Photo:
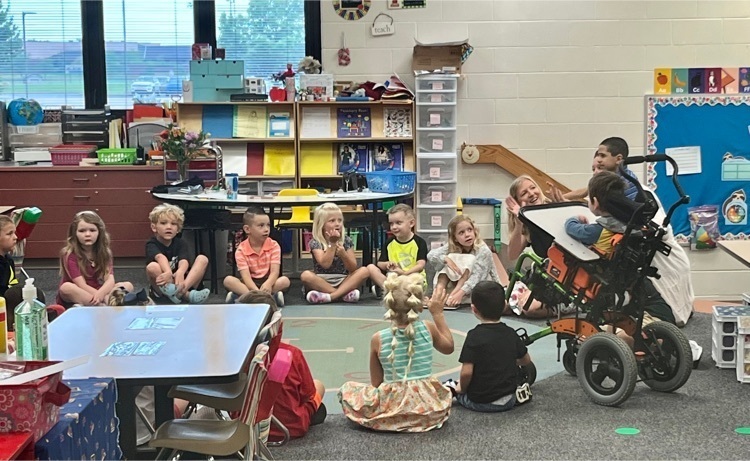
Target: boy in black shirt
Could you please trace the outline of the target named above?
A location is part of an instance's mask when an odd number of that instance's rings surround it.
[[[472,311],[481,323],[468,332],[459,360],[462,364],[456,398],[459,404],[471,410],[483,412],[499,412],[512,409],[515,405],[521,403],[516,396],[520,381],[519,366],[529,364],[531,360],[526,347],[513,329],[500,321],[504,305],[504,291],[501,285],[493,281],[482,281],[477,284],[471,293]],[[524,392],[531,396],[528,384],[524,384],[521,396]]]

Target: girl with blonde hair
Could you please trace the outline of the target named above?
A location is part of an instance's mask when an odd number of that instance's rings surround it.
[[[461,304],[470,304],[470,297],[472,289],[481,281],[490,280],[501,283],[493,259],[492,252],[479,235],[479,231],[471,218],[464,214],[453,217],[448,226],[448,240],[447,244],[430,251],[427,256],[428,262],[432,265],[436,272],[433,282],[434,290],[450,291],[446,301],[446,306],[455,307]]]
[[[391,326],[375,333],[370,341],[370,384],[347,381],[341,388],[338,394],[344,413],[351,421],[373,430],[407,432],[425,432],[442,426],[449,416],[452,397],[451,393],[432,373],[432,348],[446,355],[453,353],[454,347],[453,338],[444,317],[445,292],[441,291],[434,294],[428,305],[433,321],[421,320],[419,315],[423,309],[423,277],[419,274],[399,276],[390,272],[384,284],[386,292],[384,303],[387,310],[385,319],[391,321]]]
[[[370,276],[367,268],[358,265],[353,249],[354,245],[350,237],[346,235],[343,222],[343,214],[337,205],[329,202],[323,204],[316,208],[313,221],[313,237],[309,245],[313,261],[313,269],[302,272],[300,278],[307,293],[306,298],[309,303],[318,304],[340,299],[345,302],[356,303],[360,297],[360,292],[358,288]]]

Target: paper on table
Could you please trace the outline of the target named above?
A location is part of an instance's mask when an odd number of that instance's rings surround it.
[[[666,148],[665,153],[674,159],[678,166],[678,175],[689,174],[698,174],[702,172],[701,157],[701,150],[700,146],[684,146],[686,147]],[[666,175],[673,175],[673,169],[671,163],[666,163]]]
[[[326,107],[304,107],[302,111],[302,123],[300,136],[304,138],[327,138],[331,137],[331,115],[330,108]]]

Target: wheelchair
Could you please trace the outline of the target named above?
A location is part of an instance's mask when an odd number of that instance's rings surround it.
[[[670,208],[661,224],[654,221],[660,206],[650,191],[644,191],[639,182],[623,173],[638,189],[636,201],[624,198],[611,211],[614,217],[627,224],[626,231],[613,237],[614,251],[606,257],[568,236],[563,226],[568,217],[582,215],[595,218],[584,204],[575,202],[556,203],[522,208],[518,217],[528,230],[534,253],[522,253],[510,275],[510,288],[519,280],[527,285],[531,293],[524,309],[535,299],[547,306],[574,305],[576,309],[574,317],[549,319],[546,328],[531,335],[518,333],[527,346],[550,334],[557,334],[558,354],[563,348],[562,363],[568,373],[577,377],[586,395],[596,404],[607,406],[619,406],[631,396],[638,378],[655,391],[670,392],[677,390],[687,382],[692,370],[692,354],[688,339],[673,323],[658,321],[643,326],[649,277],[659,278],[658,270],[650,264],[657,252],[669,256],[670,248],[663,240],[672,215],[678,206],[689,203],[677,179],[678,167],[668,155],[659,154],[646,157],[631,157],[625,160],[626,164],[660,161],[669,161],[674,168],[672,182],[680,197]],[[603,329],[603,325],[609,325],[622,330],[634,339],[633,349],[621,338]],[[507,302],[512,291],[508,289],[505,296]]]

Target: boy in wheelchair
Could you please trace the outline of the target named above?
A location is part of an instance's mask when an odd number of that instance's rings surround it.
[[[565,229],[567,234],[577,241],[590,246],[605,259],[611,259],[616,245],[620,242],[627,228],[627,224],[614,216],[610,210],[622,210],[625,197],[625,186],[619,175],[608,171],[603,171],[591,178],[588,185],[589,209],[598,219],[594,222],[589,223],[587,217],[582,215],[568,218],[565,223]],[[671,309],[658,292],[649,279],[645,278],[642,282],[641,293],[643,309],[643,316],[642,327],[660,319],[675,324],[675,319]],[[617,333],[632,349],[634,345],[633,338],[622,330],[608,327],[607,331]],[[612,305],[617,304],[618,298],[617,293],[611,293],[606,303]],[[629,300],[629,292],[624,291],[625,305]],[[635,204],[629,204],[625,209],[632,209]],[[597,293],[598,296],[606,296],[605,292]]]

